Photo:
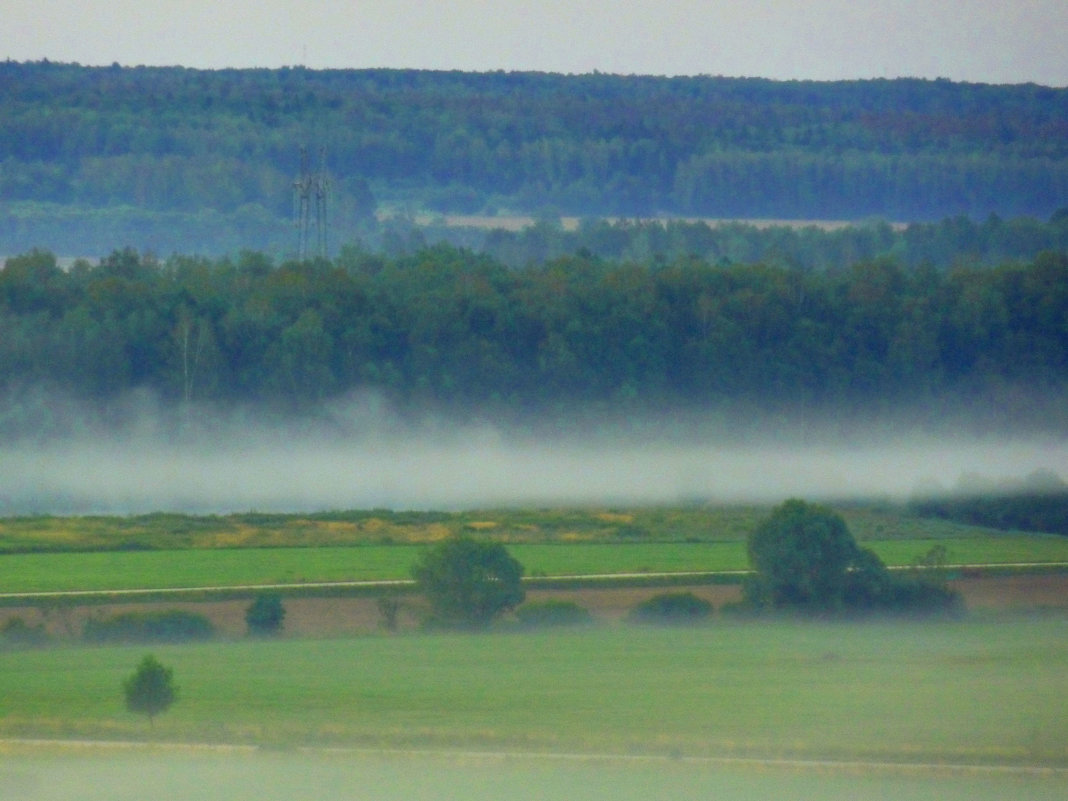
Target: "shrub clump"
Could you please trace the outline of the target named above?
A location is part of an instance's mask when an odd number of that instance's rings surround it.
[[[515,614],[519,622],[523,627],[532,628],[555,626],[564,626],[585,625],[592,622],[592,616],[588,609],[572,601],[554,600],[549,600],[541,602],[532,602],[524,604],[517,609]]]
[[[946,549],[937,546],[920,558],[911,575],[900,577],[892,574],[876,553],[858,545],[842,517],[827,507],[792,499],[780,505],[750,533],[747,543],[748,555],[753,572],[743,583],[743,604],[753,611],[771,611],[829,615],[856,615],[889,614],[923,615],[957,613],[962,607],[960,596],[947,584],[945,571]]]
[[[245,619],[249,633],[254,636],[270,636],[280,633],[286,613],[281,596],[275,593],[259,594],[250,605],[246,608]]]
[[[150,642],[180,642],[211,639],[215,633],[214,626],[205,616],[183,610],[175,609],[155,612],[128,612],[100,618],[92,618],[86,621],[82,637],[88,642],[97,643]]]
[[[707,600],[699,597],[690,592],[666,593],[656,595],[640,603],[632,609],[629,617],[633,622],[646,623],[675,624],[699,622],[710,617],[713,611],[713,604]]]
[[[0,643],[5,647],[13,648],[38,647],[47,643],[49,638],[42,624],[33,625],[27,624],[23,618],[16,616],[7,620],[0,629]]]

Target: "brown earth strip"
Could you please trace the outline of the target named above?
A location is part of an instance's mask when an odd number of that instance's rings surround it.
[[[223,636],[243,636],[246,632],[244,614],[248,599],[220,601],[104,604],[100,605],[43,608],[38,606],[7,607],[0,610],[0,624],[17,615],[31,625],[43,622],[51,634],[65,638],[79,634],[86,618],[147,609],[185,609],[207,616]],[[953,581],[952,585],[962,593],[967,608],[974,611],[1015,611],[1068,610],[1068,573],[1061,574],[991,576],[972,576]],[[291,636],[333,636],[370,633],[379,630],[381,618],[376,599],[366,597],[340,598],[286,598],[285,634]],[[587,608],[598,622],[620,621],[638,603],[664,590],[650,587],[625,587],[621,588],[585,588],[570,590],[533,590],[528,592],[528,601],[559,600],[572,601]],[[670,592],[689,591],[710,601],[717,609],[740,598],[740,585],[701,585],[690,587],[671,587]],[[403,598],[399,623],[402,628],[410,628],[418,624],[421,600],[414,595]]]

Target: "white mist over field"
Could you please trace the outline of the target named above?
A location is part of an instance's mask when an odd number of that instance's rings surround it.
[[[725,437],[706,433],[689,437],[628,436],[593,430],[586,435],[516,433],[488,425],[403,425],[391,416],[360,416],[356,425],[310,424],[215,423],[193,436],[176,436],[146,419],[106,436],[75,436],[0,446],[0,514],[85,513],[304,511],[358,508],[445,509],[524,505],[603,504],[629,505],[689,502],[777,502],[792,495],[816,500],[861,497],[900,498],[952,488],[967,476],[1017,479],[1039,469],[1068,476],[1068,440],[1043,437],[894,436],[890,434],[800,440],[766,434]]]
[[[105,747],[96,752],[83,746],[71,752],[0,757],[0,798],[27,801],[127,801],[151,798],[172,801],[350,801],[373,798],[377,801],[433,801],[499,799],[518,801],[643,801],[680,798],[728,798],[734,801],[762,801],[769,798],[789,798],[795,801],[852,801],[859,798],[905,798],[915,801],[988,801],[1010,797],[1021,799],[1052,799],[1061,787],[1054,779],[1008,773],[983,775],[897,771],[798,770],[770,764],[757,767],[708,761],[635,756],[609,758],[513,754],[342,752],[331,754],[276,754],[251,752],[183,753],[182,749],[158,748],[112,755]]]

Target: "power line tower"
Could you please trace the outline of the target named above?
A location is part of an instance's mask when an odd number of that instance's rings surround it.
[[[298,177],[294,182],[294,201],[295,221],[297,232],[297,249],[296,256],[298,260],[302,261],[306,260],[307,256],[310,210],[310,202],[313,180],[309,172],[307,150],[303,145],[300,149],[300,172]]]
[[[302,261],[307,259],[309,255],[312,211],[314,207],[316,242],[314,255],[321,258],[328,258],[328,230],[327,207],[329,188],[329,181],[326,170],[326,147],[321,147],[318,169],[314,174],[310,171],[307,148],[302,146],[300,150],[300,174],[294,182],[294,200],[295,222],[297,230],[297,258]]]
[[[319,169],[313,180],[315,199],[315,207],[317,242],[317,255],[325,260],[328,256],[328,232],[327,203],[329,187],[329,182],[326,170],[326,146],[320,148],[320,156]]]

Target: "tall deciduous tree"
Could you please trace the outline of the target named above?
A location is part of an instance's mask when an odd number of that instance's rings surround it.
[[[750,606],[765,609],[786,609],[810,612],[846,612],[855,613],[888,612],[915,614],[948,613],[960,608],[960,596],[947,586],[939,571],[918,571],[915,576],[899,578],[892,575],[876,553],[857,544],[841,516],[828,508],[792,498],[778,507],[751,534],[748,541],[749,560],[754,572],[743,588],[744,599]],[[933,551],[923,565],[930,568],[944,552]]]
[[[463,536],[445,541],[425,552],[411,572],[431,608],[432,623],[463,628],[483,628],[502,613],[521,604],[525,596],[521,583],[523,566],[511,556],[502,544],[480,542]]]
[[[818,610],[834,610],[842,605],[847,586],[847,573],[856,560],[859,550],[842,517],[826,507],[809,504],[799,499],[791,499],[782,504],[751,533],[747,545],[750,564],[755,573],[744,589],[747,600],[759,606],[775,608],[788,607]]]

